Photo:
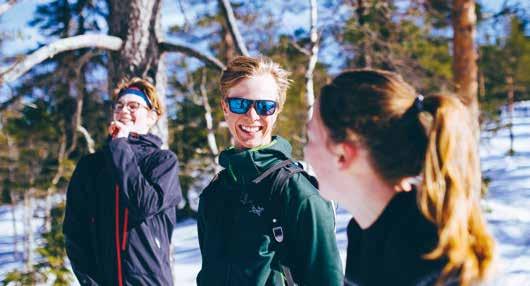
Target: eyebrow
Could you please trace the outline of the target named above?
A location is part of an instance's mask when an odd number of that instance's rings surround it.
[[[141,104],[141,101],[137,101],[131,100],[127,101],[119,100],[115,103],[123,103],[121,104],[129,103],[133,102]]]

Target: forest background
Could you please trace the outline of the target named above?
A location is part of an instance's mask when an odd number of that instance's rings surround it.
[[[112,111],[109,92],[124,77],[143,76],[155,83],[168,111],[155,130],[178,156],[180,163],[180,178],[185,199],[179,207],[181,218],[194,217],[199,193],[219,168],[217,159],[218,153],[232,143],[219,105],[221,96],[217,84],[220,72],[229,60],[240,54],[269,56],[292,73],[293,85],[289,90],[285,108],[279,117],[276,133],[292,142],[295,158],[303,160],[303,146],[306,141],[306,122],[321,87],[341,71],[348,68],[371,67],[397,71],[423,95],[452,91],[476,114],[478,126],[499,129],[510,129],[512,125],[498,121],[499,107],[530,98],[530,5],[524,1],[418,0],[272,0],[268,1],[188,0],[8,0],[0,3],[0,178],[1,204],[24,207],[24,217],[13,216],[13,225],[23,219],[24,230],[19,234],[25,268],[7,274],[5,282],[18,281],[24,285],[53,278],[56,284],[66,283],[69,274],[65,267],[63,240],[60,228],[65,190],[76,163],[80,157],[101,147],[107,140],[106,128]],[[34,216],[42,217],[41,235],[35,238],[32,225]]]

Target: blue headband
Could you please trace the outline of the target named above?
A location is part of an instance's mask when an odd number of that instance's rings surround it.
[[[142,98],[146,103],[149,108],[152,108],[152,105],[149,99],[145,94],[144,92],[143,92],[139,89],[135,87],[128,87],[130,88],[122,89],[119,94],[116,100],[116,101],[120,99],[123,96],[127,94],[131,94],[136,95]]]

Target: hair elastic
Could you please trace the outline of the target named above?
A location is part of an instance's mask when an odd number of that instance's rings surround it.
[[[417,112],[419,113],[424,111],[424,96],[420,94],[415,98],[413,105]]]

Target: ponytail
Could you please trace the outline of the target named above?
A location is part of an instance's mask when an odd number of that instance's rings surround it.
[[[424,110],[432,115],[432,120],[428,133],[428,138],[423,175],[422,189],[418,193],[418,205],[425,217],[437,225],[439,241],[434,250],[424,256],[427,259],[447,258],[447,262],[438,281],[440,283],[455,275],[460,277],[460,284],[465,286],[486,278],[489,267],[493,259],[494,240],[486,230],[486,224],[481,212],[480,204],[481,176],[477,147],[477,140],[474,132],[471,115],[458,99],[450,96],[439,95],[425,98],[424,103]]]
[[[320,100],[320,114],[333,142],[342,142],[352,140],[360,141],[369,151],[374,169],[390,185],[394,185],[404,178],[421,175],[423,179],[417,194],[417,204],[423,215],[438,228],[438,245],[431,251],[423,256],[427,259],[441,259],[447,261],[437,284],[459,277],[461,284],[466,286],[486,278],[489,267],[493,259],[494,240],[486,230],[486,225],[480,207],[481,173],[477,148],[476,126],[465,106],[454,96],[438,95],[423,98],[397,74],[381,70],[361,69],[343,72],[322,89]],[[349,138],[352,133],[356,135],[355,139]]]

